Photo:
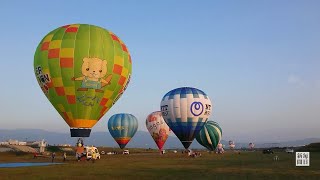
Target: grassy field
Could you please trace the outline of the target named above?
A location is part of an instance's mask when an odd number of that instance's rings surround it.
[[[202,152],[202,156],[195,158],[187,157],[186,154],[178,153],[168,153],[162,156],[158,152],[152,151],[147,152],[143,150],[131,150],[131,155],[103,155],[101,160],[97,160],[94,164],[90,161],[83,161],[79,162],[75,161],[74,157],[69,156],[66,164],[37,167],[0,168],[0,180],[11,179],[23,179],[27,180],[32,179],[74,179],[78,180],[87,179],[91,180],[98,179],[194,179],[274,179],[320,179],[320,152],[312,152],[311,155],[310,167],[295,167],[295,154],[287,154],[283,152],[277,152],[272,155],[263,154],[260,152],[242,152],[238,154],[230,152],[221,155]],[[51,159],[45,157],[34,159],[31,154],[20,154],[8,153],[0,153],[0,163],[9,162],[50,162]],[[62,158],[59,153],[55,162],[62,162]],[[279,155],[280,161],[274,161],[273,158],[275,155]]]

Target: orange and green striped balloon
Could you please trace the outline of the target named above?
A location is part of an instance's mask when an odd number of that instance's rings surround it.
[[[50,32],[42,39],[37,48],[34,57],[34,71],[39,84],[42,90],[51,103],[70,127],[71,137],[89,137],[91,129],[112,106],[120,97],[125,90],[130,80],[132,69],[132,64],[130,54],[125,44],[112,32],[97,26],[85,24],[72,24],[60,27]]]

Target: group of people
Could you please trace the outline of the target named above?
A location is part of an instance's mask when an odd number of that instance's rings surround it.
[[[182,154],[185,153],[187,153],[189,157],[195,157],[193,158],[197,157],[201,157],[201,153],[199,152],[192,151],[191,149],[186,149],[188,150],[184,150],[183,149]]]
[[[190,156],[193,157],[201,157],[201,153],[199,152],[193,152],[193,154],[192,152]]]
[[[51,154],[51,162],[53,163],[56,156],[56,154],[57,153],[53,152]],[[35,159],[40,156],[41,157],[43,157],[43,155],[39,155],[39,154],[35,152],[33,155],[34,160]],[[62,158],[63,158],[63,162],[65,162],[67,158],[67,156],[66,152],[64,152]]]
[[[79,162],[82,159],[90,160],[94,163],[96,159],[100,158],[100,154],[99,156],[97,148],[93,147],[88,147],[84,146],[82,138],[79,138],[77,143],[76,152],[76,156]],[[51,162],[53,163],[56,157],[56,153],[54,152],[53,151],[49,157],[51,157]],[[67,153],[65,152],[63,152],[62,158],[64,163],[67,159]],[[42,155],[38,155],[38,154],[36,151],[33,155],[34,160],[35,159],[40,156],[44,156]],[[91,158],[90,156],[91,154]]]
[[[56,156],[55,152],[54,151],[51,155],[51,157],[52,163],[53,163]],[[63,154],[63,162],[65,162],[67,157],[67,155],[65,151]]]

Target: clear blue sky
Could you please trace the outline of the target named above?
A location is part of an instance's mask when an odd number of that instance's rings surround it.
[[[69,128],[42,93],[36,81],[33,71],[33,55],[40,40],[50,31],[62,25],[74,23],[84,23],[97,25],[113,31],[126,43],[132,56],[133,66],[133,75],[127,91],[112,109],[94,127],[93,131],[107,131],[107,121],[111,115],[122,112],[133,113],[139,120],[139,130],[146,131],[145,119],[148,114],[159,109],[161,99],[166,92],[177,87],[190,86],[200,88],[209,95],[214,105],[213,114],[210,119],[217,121],[223,129],[223,139],[239,141],[276,141],[320,137],[320,1],[271,0],[265,1],[193,1],[189,0],[139,1],[61,1],[12,1],[2,1],[0,8],[0,44],[2,69],[0,73],[1,78],[0,129],[33,128],[64,132],[69,132]]]

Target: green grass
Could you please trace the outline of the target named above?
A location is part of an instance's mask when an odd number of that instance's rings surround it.
[[[0,179],[56,179],[77,179],[75,180],[87,179],[91,180],[98,179],[189,179],[271,179],[320,179],[320,152],[311,152],[311,156],[310,167],[295,167],[295,154],[288,154],[281,152],[271,155],[263,154],[260,152],[242,152],[239,154],[228,152],[222,155],[214,154],[210,154],[206,152],[202,152],[202,157],[192,158],[180,153],[175,154],[171,153],[161,155],[157,152],[153,151],[135,150],[130,150],[131,155],[104,155],[101,160],[97,160],[94,164],[90,161],[86,161],[76,162],[74,158],[69,156],[66,164],[38,167],[4,168],[0,168]],[[50,162],[50,158],[42,158],[34,159],[31,154],[23,156],[17,156],[13,153],[0,153],[0,162]],[[62,162],[62,157],[59,153],[55,162]],[[279,155],[280,161],[272,161],[275,155]]]

